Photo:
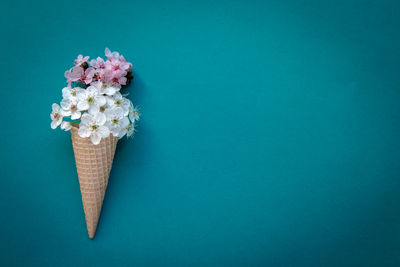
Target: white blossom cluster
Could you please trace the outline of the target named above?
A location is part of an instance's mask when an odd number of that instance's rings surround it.
[[[62,88],[62,94],[63,98],[59,106],[55,102],[52,106],[51,121],[51,128],[56,129],[59,125],[61,129],[68,131],[73,127],[79,127],[78,132],[79,136],[83,138],[90,138],[92,143],[96,145],[100,143],[102,138],[107,138],[111,135],[115,137],[121,138],[126,135],[129,137],[133,135],[135,131],[135,122],[139,120],[139,114],[138,109],[133,106],[132,102],[120,93],[120,88],[99,79],[88,84],[87,89],[79,86],[72,87],[70,82],[68,87]]]

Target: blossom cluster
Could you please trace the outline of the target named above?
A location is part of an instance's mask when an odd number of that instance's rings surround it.
[[[75,61],[75,66],[65,72],[65,76],[69,85],[61,90],[63,98],[59,106],[55,102],[52,106],[51,121],[51,128],[54,129],[60,126],[60,128],[67,131],[71,129],[74,125],[79,126],[78,133],[81,138],[90,138],[93,144],[98,145],[102,138],[106,138],[111,134],[115,137],[121,138],[126,135],[131,137],[135,131],[135,122],[139,120],[139,113],[137,108],[133,106],[132,102],[119,92],[121,87],[128,84],[132,78],[132,64],[126,61],[124,57],[117,52],[111,52],[107,47],[105,51],[107,59],[105,61],[101,58],[94,59],[89,62],[89,57],[84,57],[80,54]]]

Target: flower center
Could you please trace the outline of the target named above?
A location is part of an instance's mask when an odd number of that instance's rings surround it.
[[[71,111],[73,111],[73,112],[77,110],[77,106],[75,105],[71,105],[71,109],[70,107]]]
[[[76,90],[73,90],[71,93],[72,96],[76,96]]]
[[[118,83],[119,82],[118,78],[114,77],[116,78],[113,78],[112,80],[114,83]]]
[[[113,124],[118,124],[119,120],[117,118],[113,118],[112,121]]]
[[[89,104],[93,104],[94,102],[94,98],[93,97],[89,97],[87,100],[87,101]]]
[[[115,103],[115,105],[120,106],[121,104],[121,100],[116,100]]]
[[[102,105],[99,109],[100,112],[104,112],[105,111],[105,107],[103,106]]]
[[[59,114],[57,113],[54,114],[54,119],[58,119],[59,118]]]
[[[102,88],[106,89],[104,88],[107,88],[107,84],[103,84],[102,87]]]
[[[98,125],[94,124],[92,126],[91,124],[91,128],[94,132],[95,131],[100,127]]]

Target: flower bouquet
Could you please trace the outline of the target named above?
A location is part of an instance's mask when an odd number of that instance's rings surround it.
[[[94,238],[100,214],[118,139],[126,135],[130,137],[135,133],[135,123],[139,118],[138,110],[126,96],[120,92],[121,88],[129,84],[133,78],[132,71],[132,64],[126,61],[124,57],[117,52],[112,52],[107,48],[105,49],[106,61],[99,57],[90,61],[88,57],[78,56],[73,67],[65,72],[65,77],[69,86],[62,89],[62,100],[58,106],[55,102],[52,106],[51,121],[51,128],[55,130],[58,126],[65,131],[70,131],[79,181],[88,233],[90,238]]]

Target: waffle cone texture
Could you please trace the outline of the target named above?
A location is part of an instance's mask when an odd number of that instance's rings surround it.
[[[78,135],[78,127],[72,127],[71,132],[71,136],[81,193],[86,222],[89,238],[93,239],[96,231],[108,182],[114,156],[118,139],[110,134],[110,136],[101,140],[100,144],[96,145],[92,144],[90,138],[83,138]]]

